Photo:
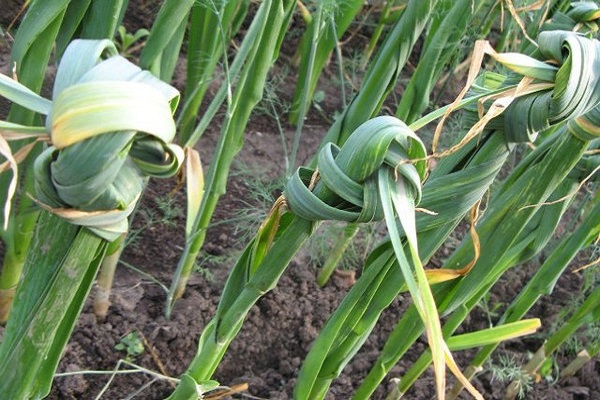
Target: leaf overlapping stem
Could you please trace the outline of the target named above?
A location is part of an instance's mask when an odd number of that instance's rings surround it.
[[[226,284],[216,315],[201,335],[198,353],[187,373],[200,383],[209,379],[216,368],[228,345],[238,332],[248,311],[259,298],[274,287],[293,256],[312,233],[318,221],[329,219],[366,222],[384,219],[383,203],[380,199],[378,182],[382,173],[394,185],[404,185],[408,204],[417,203],[421,196],[420,181],[424,178],[426,170],[424,146],[418,137],[400,121],[393,117],[379,117],[362,124],[340,149],[332,145],[324,147],[320,155],[319,172],[320,179],[314,181],[315,171],[301,167],[291,178],[283,194],[285,201],[279,202],[261,226],[260,230],[234,268]],[[410,163],[413,158],[421,160],[414,164]],[[414,208],[406,213],[414,214]]]
[[[442,158],[424,186],[422,207],[437,212],[436,216],[420,214],[417,219],[421,259],[428,259],[456,225],[458,220],[483,196],[498,172],[511,147],[505,135],[507,117],[500,115],[492,119],[479,133],[477,143],[466,141]],[[389,240],[376,249],[368,260],[361,277],[328,322],[317,339],[302,368],[298,381],[299,387],[306,380],[310,382],[307,387],[316,382],[312,393],[323,393],[362,344],[373,327],[383,309],[397,296],[405,282],[397,276],[392,234]],[[356,393],[356,399],[369,396],[381,380],[421,331],[422,327],[417,321],[421,318],[416,307],[409,311],[392,335],[376,365]],[[508,88],[515,88],[521,76],[507,77],[487,72],[476,80],[468,99],[460,102],[461,107],[467,107],[472,112],[466,113],[468,125],[476,124],[482,114],[479,108],[486,103],[486,92],[490,94],[502,93]],[[535,116],[536,110],[524,107],[518,100],[508,107],[520,121],[520,127],[530,127],[508,136],[514,139],[528,141],[548,125],[564,126],[565,120],[539,123]],[[534,79],[541,74],[546,80],[550,75],[547,71],[555,71],[552,76],[568,76],[563,67],[543,66],[528,59],[522,59],[525,65],[515,67]],[[446,263],[449,272],[458,271],[475,262],[470,249],[473,245],[469,242],[461,248],[461,256]],[[575,161],[581,156],[580,152],[586,143],[568,135],[562,139],[572,144],[557,145]],[[475,287],[485,279],[484,274],[493,268],[486,262],[477,262],[478,276],[465,278]],[[556,86],[553,81],[536,86],[535,90],[519,93],[520,96],[533,93],[544,99]],[[533,221],[531,225],[532,232],[551,232],[553,218],[541,218],[548,223],[539,224]],[[444,327],[444,337],[449,337],[465,315],[458,304],[451,308],[458,314],[456,325]],[[544,145],[529,159],[541,162],[544,154],[554,154]],[[555,173],[558,177],[548,184],[553,187],[573,164],[569,163]],[[506,197],[508,203],[527,192],[522,186]],[[527,252],[536,252],[545,241],[543,234]],[[536,169],[529,177],[551,174],[552,170]],[[488,258],[489,238],[485,237],[481,249]],[[478,290],[474,288],[472,294],[478,296],[490,289],[486,286]],[[514,234],[502,234],[496,239],[513,240]],[[515,66],[515,61],[509,57],[498,58]],[[535,191],[535,196],[548,196],[551,192]],[[467,303],[464,309],[468,311],[477,301]],[[586,90],[595,91],[595,85],[591,81]],[[477,108],[471,99],[483,99]],[[582,118],[572,113],[566,120]],[[497,221],[491,223],[490,228],[499,225]],[[436,277],[437,270],[427,271]],[[557,163],[548,159],[549,167]],[[405,249],[410,244],[403,238]],[[569,55],[568,46],[562,54]],[[492,254],[503,254],[501,249]],[[553,39],[560,41],[562,34]],[[492,212],[488,206],[486,216]],[[579,109],[589,109],[589,104]],[[578,71],[571,71],[577,77]]]
[[[553,87],[519,98],[510,105],[505,115],[489,124],[505,132],[507,139],[533,140],[539,132],[552,128],[553,134],[546,133],[545,140],[527,157],[522,161],[493,198],[478,226],[482,255],[471,272],[461,280],[442,285],[434,291],[440,310],[451,317],[444,329],[445,335],[450,335],[480,299],[506,270],[525,257],[530,257],[541,249],[553,231],[558,220],[567,207],[561,204],[542,206],[550,195],[561,198],[572,189],[567,176],[583,155],[591,140],[598,137],[597,121],[599,106],[598,95],[599,83],[597,75],[590,71],[598,69],[599,42],[566,32],[549,32],[539,35],[540,57],[552,59],[559,64]],[[370,392],[418,335],[414,322],[417,313],[414,309],[407,312],[390,337],[377,363],[357,392],[363,396]],[[471,243],[468,238],[446,262],[447,268],[458,268],[469,260]],[[514,214],[518,213],[518,224]]]
[[[38,221],[33,241],[25,262],[23,277],[15,293],[16,302],[8,320],[0,350],[0,370],[4,378],[0,384],[0,392],[8,398],[41,398],[48,394],[61,355],[91,287],[108,244],[127,231],[129,215],[135,206],[148,176],[166,177],[175,173],[183,159],[183,150],[172,143],[175,133],[175,124],[172,116],[179,98],[177,90],[166,84],[117,55],[114,45],[109,40],[76,40],[67,47],[60,63],[55,81],[53,102],[46,101],[20,84],[7,78],[0,79],[0,93],[15,103],[32,108],[46,117],[46,125],[42,129],[7,123],[0,124],[0,133],[12,140],[23,140],[23,135],[49,141],[49,146],[34,161],[35,194],[28,193],[45,210]],[[13,161],[13,182],[18,175]],[[10,155],[11,148],[2,148],[3,154]],[[14,161],[20,158],[17,151]]]
[[[430,342],[435,349],[439,382],[438,392],[443,394],[445,365],[449,364],[452,371],[460,375],[443,341],[439,319],[419,256],[416,240],[415,207],[421,197],[421,182],[426,175],[425,150],[421,141],[404,123],[393,117],[378,117],[364,123],[350,136],[342,148],[327,144],[320,152],[316,171],[302,167],[292,176],[283,194],[288,212],[274,211],[267,217],[276,219],[276,224],[265,221],[256,237],[235,267],[225,287],[217,313],[200,338],[199,351],[187,374],[200,383],[210,378],[230,342],[240,328],[246,314],[254,303],[275,285],[293,254],[310,234],[318,221],[329,219],[357,222],[366,222],[385,219],[393,237],[400,238],[396,227],[399,220],[403,230],[411,238],[407,253],[401,240],[394,244],[394,250],[404,268],[402,272],[429,331]],[[301,386],[297,388],[296,396],[300,398],[318,398],[324,394],[310,391],[310,382],[303,380],[303,384],[308,384],[306,390]],[[266,248],[264,239],[273,244]]]
[[[351,222],[366,222],[385,219],[396,257],[414,303],[426,327],[428,339],[433,352],[438,395],[442,396],[445,391],[445,366],[447,361],[452,371],[461,376],[444,342],[437,310],[419,254],[415,218],[415,207],[421,199],[421,181],[425,175],[424,159],[426,154],[423,145],[414,133],[403,122],[391,117],[377,117],[360,126],[340,149],[331,144],[324,147],[319,154],[318,165],[320,180],[310,192],[300,177],[301,170],[291,179],[284,194],[291,210],[305,219],[313,220],[336,219]],[[295,394],[301,398],[316,398],[321,395],[303,387],[312,383],[304,379]],[[397,226],[399,221],[408,246],[404,247]],[[321,195],[334,194],[327,204]],[[415,165],[409,161],[413,158],[419,160]]]

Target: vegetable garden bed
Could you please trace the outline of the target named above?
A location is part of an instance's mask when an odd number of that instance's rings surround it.
[[[290,40],[283,42],[279,59],[270,71],[264,98],[253,112],[244,131],[244,147],[236,157],[227,181],[227,192],[218,202],[194,272],[182,297],[165,316],[166,293],[185,246],[186,208],[185,188],[177,177],[149,181],[133,220],[112,289],[110,308],[105,318],[97,318],[91,298],[87,300],[62,357],[49,399],[88,399],[101,394],[103,399],[132,398],[163,399],[173,392],[176,382],[158,378],[182,376],[196,355],[198,339],[214,317],[226,283],[235,262],[254,233],[269,229],[259,225],[285,187],[286,159],[281,134],[288,150],[293,148],[295,128],[284,120],[296,85],[296,70],[292,63],[298,42],[289,31]],[[316,257],[315,247],[341,237],[340,232],[317,237],[296,255],[274,289],[258,299],[212,378],[230,389],[209,393],[206,398],[248,398],[283,399],[292,398],[299,371],[321,329],[363,273],[356,265],[349,271],[335,272],[324,287],[317,286],[317,275],[328,250]],[[584,273],[570,272],[595,256],[590,249],[573,260],[550,296],[543,296],[523,318],[540,318],[542,327],[534,334],[502,342],[496,352],[471,381],[485,398],[502,399],[510,382],[523,378],[527,399],[600,399],[600,363],[596,356],[572,377],[558,380],[558,373],[585,347],[598,340],[598,321],[585,325],[532,377],[524,378],[519,370],[581,303],[582,295],[598,285],[600,275],[592,268]],[[509,269],[475,307],[454,334],[474,332],[492,327],[549,256],[553,246],[571,233],[572,222],[567,218],[558,226],[548,248],[517,268]],[[329,387],[326,399],[350,399],[380,355],[384,345],[412,302],[408,291],[393,299],[358,352]],[[334,119],[346,106],[341,96],[336,62],[333,58],[320,78],[311,109],[303,123],[303,136],[294,165],[309,165]],[[373,394],[373,399],[392,399],[399,381],[428,347],[428,336],[422,333]],[[129,33],[152,25],[159,7],[153,1],[131,0],[124,23]],[[427,267],[441,268],[470,229],[468,216],[428,262]],[[208,166],[219,141],[220,124],[228,118],[222,113],[208,126],[197,149],[204,166]],[[411,387],[404,398],[429,399],[436,395],[436,380],[431,367]],[[445,86],[438,86],[440,103],[449,104],[465,84],[462,77],[447,80]],[[380,224],[367,233],[359,233],[359,254],[365,257],[370,248],[362,235],[381,239],[387,231]],[[0,9],[0,27],[6,27],[18,12],[20,1],[10,1]],[[184,53],[180,55],[172,84],[184,93],[186,77]],[[452,351],[458,367],[465,371],[477,352],[473,350]],[[400,84],[383,105],[382,114],[392,114],[404,89]],[[9,75],[9,45],[0,39],[0,72]],[[364,46],[369,40],[357,30],[343,43],[347,48]],[[217,95],[222,80],[217,78],[208,88],[202,112]],[[363,76],[349,77],[346,95],[351,96],[351,83],[359,84]],[[55,75],[51,70],[41,94],[48,93]],[[0,120],[8,115],[8,104],[3,98],[0,104]],[[295,14],[291,30],[303,28],[301,17]],[[523,155],[515,150],[512,162],[516,165]],[[456,381],[448,373],[448,391]],[[409,66],[419,61],[415,53],[409,61]],[[597,185],[584,188],[592,196]],[[472,398],[465,390],[458,398]],[[4,255],[5,247],[0,247],[0,261]],[[424,43],[418,42],[416,54]],[[452,321],[446,315],[441,322]],[[119,366],[121,373],[111,374]],[[5,328],[0,327],[0,340]]]

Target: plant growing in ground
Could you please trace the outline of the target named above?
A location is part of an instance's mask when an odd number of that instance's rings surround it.
[[[355,398],[368,398],[401,356],[425,332],[430,346],[402,378],[397,391],[402,394],[433,362],[439,398],[444,396],[446,365],[475,396],[479,396],[458,369],[450,352],[484,345],[471,366],[481,366],[499,342],[535,331],[540,321],[521,319],[542,294],[550,292],[570,259],[598,235],[598,195],[589,199],[590,214],[563,240],[494,327],[478,332],[454,335],[465,318],[507,270],[530,259],[545,246],[570,203],[572,192],[598,170],[587,149],[598,139],[599,103],[597,75],[599,52],[594,28],[577,36],[564,30],[530,35],[538,39],[537,48],[520,47],[520,54],[500,54],[479,43],[472,62],[478,68],[486,52],[503,66],[479,75],[474,67],[467,79],[472,91],[463,91],[455,103],[421,118],[454,45],[478,12],[492,20],[501,12],[497,2],[439,1],[409,0],[399,14],[369,67],[360,88],[333,124],[313,161],[293,173],[282,195],[270,209],[231,272],[215,315],[202,333],[197,356],[181,378],[173,398],[195,398],[213,384],[211,377],[251,307],[275,285],[290,261],[323,220],[344,221],[348,233],[334,247],[344,248],[361,224],[383,219],[390,234],[368,255],[361,275],[320,333],[299,372],[295,392],[297,398],[321,398],[367,338],[385,307],[407,290],[414,303],[402,317],[365,380],[358,386]],[[109,138],[123,141],[125,148],[108,153],[135,163],[146,175],[170,175],[176,170],[183,153],[170,143],[174,129],[171,116],[176,96],[173,90],[128,64],[118,66],[158,87],[160,92],[118,85],[91,100],[88,109],[78,110],[86,96],[62,96],[73,86],[95,83],[88,73],[59,72],[54,103],[44,100],[2,75],[3,95],[49,118],[49,125],[29,123],[41,119],[30,112],[16,111],[11,122],[1,124],[3,136],[15,142],[32,133],[54,145],[42,153],[28,171],[42,215],[16,213],[18,222],[4,236],[25,232],[16,226],[38,226],[19,293],[21,297],[8,324],[0,350],[3,393],[16,398],[43,396],[49,389],[50,379],[99,265],[110,243],[126,232],[127,217],[82,228],[66,224],[51,212],[76,222],[98,222],[88,202],[75,206],[65,198],[88,192],[77,187],[62,197],[54,195],[66,186],[59,178],[45,179],[45,173],[63,169],[75,175],[86,168],[61,168],[61,156],[88,163],[100,152],[76,152],[60,140],[61,123],[81,116],[75,135],[109,123]],[[170,79],[189,25],[187,99],[179,121],[187,163],[188,215],[186,248],[170,291],[168,310],[184,289],[225,186],[235,154],[242,148],[244,127],[259,101],[271,66],[276,59],[296,2],[284,0],[261,1],[234,57],[228,44],[247,13],[249,2],[169,1],[165,1],[140,56],[140,63],[164,80]],[[69,42],[83,20],[82,33],[113,37],[124,2],[103,3],[47,2],[34,0],[14,42],[23,62],[34,59],[30,72],[22,68],[17,75],[35,90],[53,46],[62,57],[60,69],[69,65]],[[570,11],[568,1],[551,1],[553,7],[527,8],[528,15],[537,18],[530,28],[536,31],[551,10],[554,23],[574,22],[569,29],[593,28],[599,15],[596,3],[575,3]],[[335,44],[352,12],[335,17],[324,2],[312,15],[311,50],[304,52],[311,80],[320,43]],[[596,314],[600,291],[594,286],[581,305],[532,360],[527,372],[536,371],[563,340]],[[468,117],[447,151],[438,150],[444,123],[435,132],[430,156],[415,131],[457,109]],[[423,32],[421,59],[407,85],[397,112],[404,122],[392,117],[377,117]],[[220,137],[203,186],[199,156],[193,149],[223,103],[226,109]],[[425,271],[423,265],[468,214],[471,231],[448,259],[443,270]],[[128,113],[141,113],[132,125],[110,125],[121,118],[93,118],[85,112],[116,99],[126,103]],[[213,69],[220,61],[226,79],[196,126],[196,114]],[[502,183],[493,184],[516,142],[536,142]],[[132,167],[122,186],[134,185],[137,191],[107,208],[130,212],[145,182]],[[88,67],[109,74],[98,59],[113,58],[116,49],[106,41],[92,46]],[[15,177],[21,150],[0,144],[9,169],[1,178]],[[109,14],[109,25],[91,25],[100,10]],[[479,216],[479,202],[492,189],[485,215]],[[22,195],[20,205],[31,211],[35,201]],[[427,172],[426,157],[439,159],[436,168]],[[45,339],[30,343],[25,331]],[[301,95],[305,109],[309,91],[308,83]],[[164,137],[153,130],[159,125],[168,128]],[[510,1],[514,25],[521,21]],[[164,121],[147,122],[156,115],[166,116]],[[363,2],[344,2],[336,10]],[[500,39],[502,44],[517,31],[513,30]],[[292,154],[300,143],[299,127]],[[484,32],[493,22],[481,23]],[[306,110],[299,112],[300,126]]]
[[[202,257],[201,255],[199,262],[196,267],[195,266],[194,272],[198,273],[204,280],[210,283],[214,282],[215,279],[214,274],[211,270],[209,266],[205,266],[205,259],[206,260],[215,259],[212,257]],[[218,265],[223,265],[223,263],[219,263]],[[206,262],[210,262],[211,261],[206,261]]]
[[[310,263],[316,268],[321,268],[317,278],[317,282],[320,286],[324,286],[335,269],[343,271],[351,271],[360,270],[364,264],[367,256],[372,249],[374,243],[381,235],[377,226],[362,226],[358,227],[359,231],[355,232],[355,226],[336,222],[329,222],[321,225],[317,231],[310,239],[307,245],[307,251]],[[340,241],[340,237],[346,236],[353,238],[349,241]],[[343,244],[343,247],[335,248],[338,243]]]
[[[512,382],[518,382],[518,396],[520,399],[525,398],[527,392],[533,388],[533,380],[532,376],[523,371],[521,367],[522,362],[516,359],[515,356],[503,355],[499,355],[497,362],[495,362],[490,360],[486,365],[486,369],[492,375],[491,380],[492,384],[498,384],[503,387]]]
[[[221,221],[219,223],[229,224],[240,243],[244,244],[251,240],[252,237],[259,227],[261,223],[267,215],[269,208],[280,194],[282,186],[285,180],[284,176],[271,179],[266,176],[264,168],[259,165],[250,165],[242,161],[235,161],[230,176],[238,180],[244,195],[239,201],[239,208],[233,211],[233,214],[230,219]]]
[[[502,308],[503,304],[502,303],[492,302],[491,295],[488,291],[482,298],[477,306],[484,312],[487,318],[488,323],[490,327],[494,326],[493,320],[494,322],[499,316],[498,310]]]
[[[290,106],[283,98],[283,89],[288,78],[289,80],[289,68],[286,64],[282,66],[278,66],[278,70],[271,75],[265,84],[263,98],[256,108],[256,113],[265,115],[275,122],[281,141],[284,157],[286,175],[288,175],[291,168],[290,163],[290,152],[287,138],[285,132],[285,123],[283,119],[285,115],[289,113]]]
[[[225,192],[227,180],[233,159],[242,147],[244,130],[251,112],[260,100],[270,66],[278,54],[285,30],[291,18],[294,2],[286,0],[262,2],[255,15],[251,25],[230,67],[225,62],[227,79],[196,128],[189,136],[184,133],[183,139],[187,146],[193,146],[204,132],[222,102],[227,99],[227,110],[220,137],[211,161],[202,193],[198,196],[192,197],[188,196],[188,207],[186,231],[186,246],[175,272],[166,305],[168,316],[175,301],[183,294],[186,284],[205,239],[206,231],[220,198]],[[226,27],[222,19],[230,8],[235,6],[237,2],[226,2],[219,4],[225,10],[209,10],[208,16],[214,20],[223,38],[227,37]],[[235,92],[232,88],[232,77],[236,78]],[[235,9],[230,22],[235,25]],[[198,179],[188,179],[188,185],[192,182]]]
[[[143,341],[138,331],[133,331],[121,337],[119,343],[115,344],[115,349],[119,351],[125,351],[127,355],[125,359],[131,363],[135,358],[143,353],[145,349]]]
[[[116,47],[121,55],[127,58],[133,57],[133,53],[139,50],[145,43],[141,40],[146,38],[150,33],[148,30],[143,28],[139,29],[134,33],[129,33],[122,24],[117,30],[117,36],[115,42]]]
[[[5,330],[0,349],[0,370],[7,379],[2,382],[2,393],[11,398],[38,398],[48,395],[54,371],[108,246],[127,232],[129,216],[135,207],[148,176],[168,177],[176,173],[183,159],[183,149],[170,143],[176,133],[172,116],[178,101],[178,91],[118,56],[115,46],[108,40],[78,40],[67,47],[54,81],[54,101],[46,100],[10,78],[0,74],[1,93],[17,104],[27,107],[49,118],[47,126],[38,127],[2,122],[2,130],[43,138],[50,144],[35,160],[33,172],[35,179],[35,203],[43,209],[33,240],[35,247],[28,253],[23,280],[19,285],[16,296],[26,299],[15,304]],[[5,147],[2,154],[11,162],[16,180],[17,167],[9,149]]]

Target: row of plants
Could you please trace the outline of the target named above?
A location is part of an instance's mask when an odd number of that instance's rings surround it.
[[[388,233],[367,256],[359,277],[318,335],[299,372],[293,396],[300,399],[324,398],[330,385],[366,341],[385,308],[406,291],[413,302],[394,329],[366,378],[356,388],[355,399],[369,398],[390,370],[424,333],[429,346],[401,379],[396,391],[400,397],[432,364],[438,398],[456,397],[464,387],[476,398],[483,398],[470,381],[501,342],[534,332],[541,325],[538,319],[522,319],[541,296],[549,294],[574,257],[594,242],[600,232],[597,186],[600,87],[596,72],[600,66],[600,44],[597,39],[599,10],[598,2],[425,0],[386,1],[367,6],[363,1],[298,2],[289,0],[239,1],[163,1],[150,31],[131,35],[118,27],[129,9],[125,0],[31,0],[25,8],[11,44],[11,76],[0,75],[0,94],[13,104],[5,121],[0,121],[0,153],[5,160],[0,175],[0,192],[5,195],[2,236],[5,246],[0,288],[4,332],[0,349],[1,392],[13,399],[47,397],[62,353],[97,276],[101,290],[97,313],[105,314],[112,279],[137,203],[149,177],[168,178],[184,170],[187,200],[186,243],[165,301],[166,316],[183,293],[228,180],[234,159],[243,146],[245,127],[262,98],[265,85],[286,41],[288,28],[300,15],[306,27],[297,49],[298,79],[289,117],[296,130],[287,157],[287,184],[229,274],[216,313],[201,334],[196,354],[170,399],[197,398],[219,386],[212,377],[252,306],[275,286],[289,264],[323,221],[342,221],[340,237],[325,265],[334,267],[361,225],[383,221]],[[363,56],[365,70],[360,86],[346,101],[346,87],[340,88],[345,103],[308,166],[297,167],[297,152],[302,143],[303,123],[313,101],[318,80],[328,60],[334,59],[343,83],[344,61],[340,42],[365,10],[379,15]],[[544,250],[563,218],[570,218],[571,230],[558,241],[530,281],[493,326],[477,332],[457,333],[465,319],[510,268],[518,267]],[[581,306],[569,316],[523,370],[534,375],[554,351],[583,325],[598,320],[599,290],[594,284],[583,292]],[[464,90],[452,104],[432,108],[434,90],[460,72],[462,60],[468,68]],[[470,231],[439,270],[424,267],[465,218]],[[220,123],[220,135],[204,173],[197,150],[209,125]],[[183,95],[170,85],[179,56],[185,49],[187,70]],[[50,100],[39,95],[48,64],[59,62]],[[456,364],[452,352],[481,348],[464,373]],[[399,84],[403,82],[395,116],[379,115]],[[136,40],[144,39],[137,65],[127,59]],[[221,85],[212,99],[205,98],[210,82],[221,73]],[[446,368],[456,376],[457,382],[449,392],[446,387]],[[523,386],[517,381],[509,389],[509,396],[518,396]],[[588,360],[599,352],[597,342],[587,347]],[[428,151],[419,135],[433,137]],[[460,124],[446,124],[447,118],[460,118]],[[512,166],[507,160],[515,153],[520,157]],[[495,45],[478,39],[494,37]],[[409,59],[418,62],[408,72]]]

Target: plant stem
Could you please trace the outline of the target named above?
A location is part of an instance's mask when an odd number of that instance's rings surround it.
[[[282,223],[278,229],[277,238],[268,252],[253,268],[252,264],[258,260],[252,260],[253,249],[256,242],[252,240],[230,274],[222,295],[216,315],[205,328],[200,338],[198,350],[186,373],[198,383],[209,380],[216,369],[229,345],[239,331],[248,312],[260,297],[275,287],[278,281],[293,257],[315,229],[315,223],[289,214],[284,214],[281,219],[289,219],[286,223]],[[170,398],[179,398],[184,388],[180,385]],[[255,273],[250,276],[250,269],[254,269]]]
[[[14,253],[14,250],[10,249],[4,255],[3,273],[0,276],[0,323],[3,324],[7,321],[13,301],[20,275],[22,263]]]
[[[485,217],[479,222],[478,232],[482,254],[470,273],[458,281],[441,284],[434,289],[440,312],[446,315],[454,311],[460,315],[464,312],[464,307],[472,308],[506,270],[515,264],[513,258],[521,253],[531,241],[530,239],[518,249],[516,245],[521,235],[532,235],[537,224],[531,226],[533,232],[528,233],[524,230],[540,206],[560,184],[579,159],[587,147],[588,143],[580,140],[566,132],[566,128],[562,127],[556,133],[554,138],[549,138],[524,160],[505,183],[501,191],[488,207]],[[415,308],[410,307],[391,334],[375,365],[357,390],[355,398],[367,398],[372,394],[388,372],[423,331],[423,325],[415,323],[418,317]],[[472,257],[472,243],[468,239],[445,263],[450,266],[466,265]],[[506,222],[515,218],[515,213],[518,213],[520,224],[516,225]],[[537,187],[534,182],[545,182]],[[524,192],[523,187],[534,188]],[[532,204],[538,207],[522,208]],[[542,231],[549,227],[543,226]]]
[[[350,223],[343,228],[340,236],[336,242],[317,277],[317,284],[322,287],[326,284],[339,262],[343,256],[345,251],[353,238],[359,230],[359,225],[355,223]]]
[[[61,355],[91,287],[105,249],[106,242],[86,229],[77,227],[46,213],[42,213],[35,236],[26,260],[23,279],[16,292],[17,301],[8,321],[0,349],[0,373],[3,378],[0,384],[0,392],[8,399],[42,398],[49,393],[53,377]]]
[[[275,0],[262,2],[253,24],[260,24],[255,38],[246,37],[244,42],[254,40],[256,45],[252,48],[244,69],[238,77],[236,90],[228,106],[226,120],[222,127],[221,135],[210,166],[205,185],[205,194],[199,212],[193,225],[192,234],[187,239],[186,247],[177,267],[167,299],[165,315],[169,316],[175,300],[181,297],[191,274],[197,257],[204,241],[207,229],[219,199],[226,191],[227,178],[233,159],[243,146],[243,134],[251,112],[262,97],[265,81],[272,62],[278,51],[279,37],[287,25],[291,15],[288,11],[294,3],[287,0]]]
[[[126,235],[124,232],[120,238],[116,240],[108,246],[107,252],[101,264],[96,284],[96,289],[93,307],[97,320],[102,320],[106,317],[108,309],[110,305],[110,296],[116,269],[119,259],[124,248]]]

